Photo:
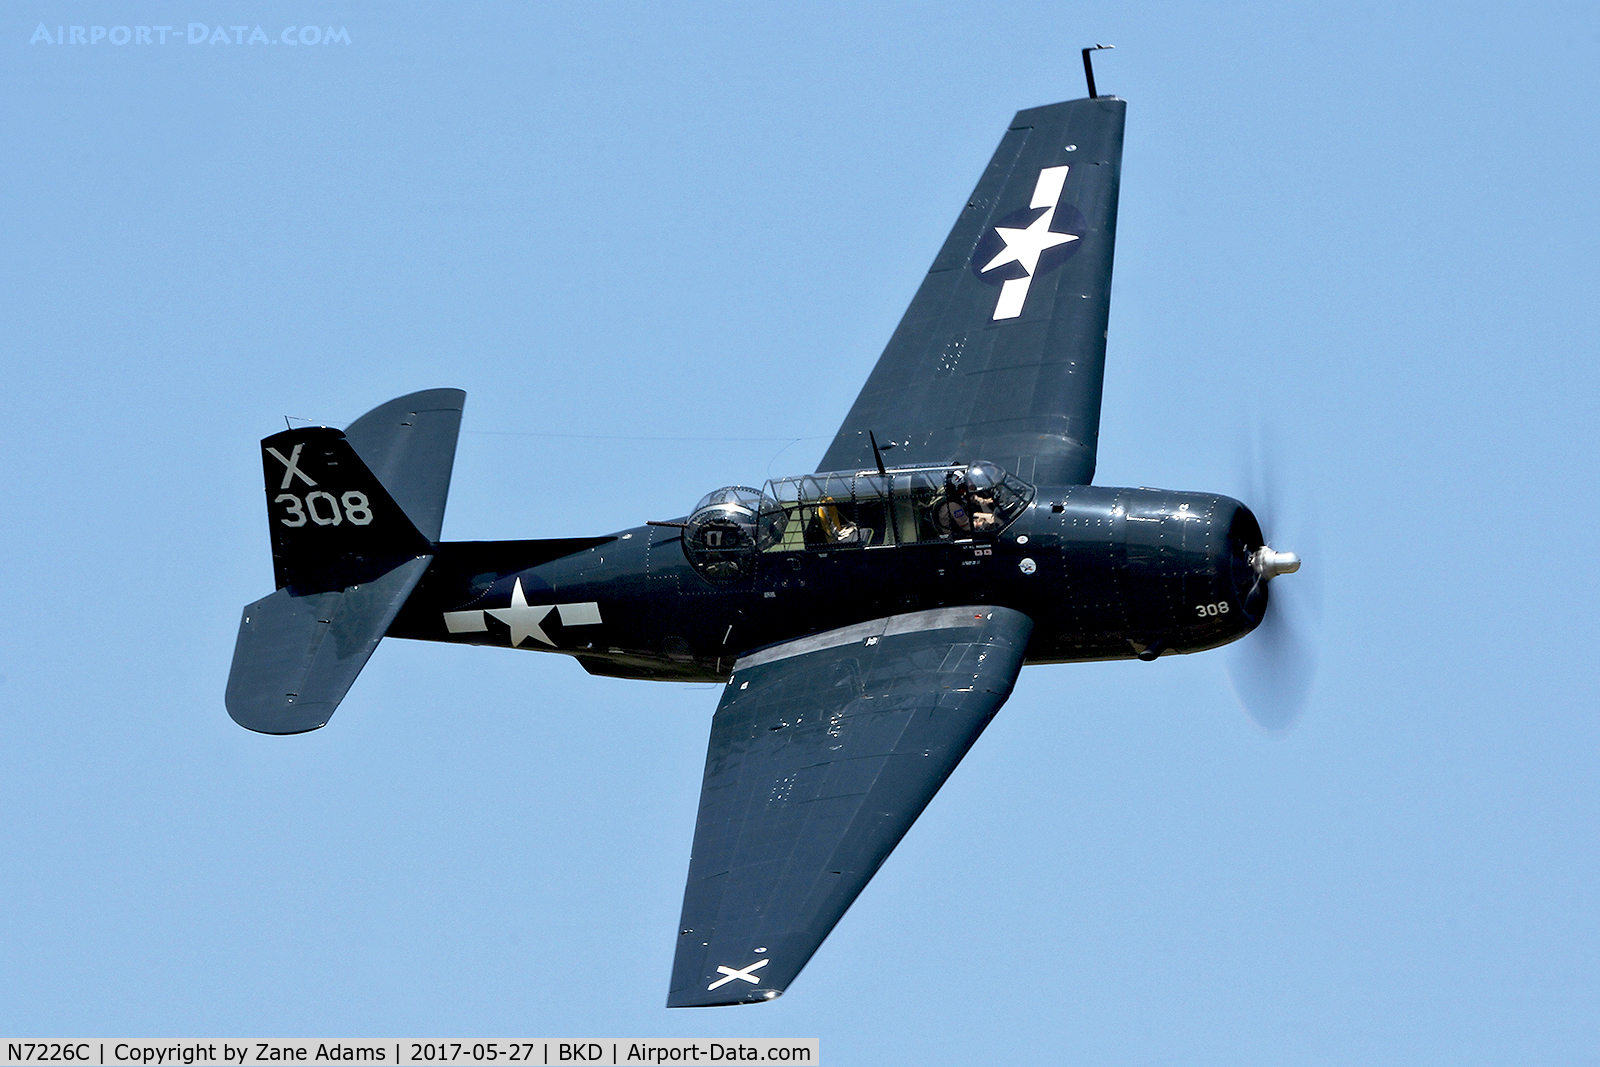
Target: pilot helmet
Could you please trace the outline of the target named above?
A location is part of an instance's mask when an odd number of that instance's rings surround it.
[[[963,488],[970,492],[978,492],[991,496],[1001,484],[1005,474],[997,465],[987,462],[976,462],[967,467],[962,478]]]

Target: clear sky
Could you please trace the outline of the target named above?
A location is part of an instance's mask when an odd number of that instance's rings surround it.
[[[90,2],[11,3],[0,20],[3,380],[10,401],[0,428],[0,1036],[817,1036],[828,1063],[1536,1064],[1600,1062],[1600,706],[1595,685],[1597,220],[1600,11],[1584,3],[465,4]],[[784,998],[763,1007],[666,1012],[664,1003],[715,687],[592,679],[563,657],[386,641],[326,730],[278,739],[236,728],[221,703],[240,607],[272,590],[257,441],[296,417],[340,426],[393,395],[443,385],[469,391],[446,538],[583,536],[683,513],[705,490],[813,468],[1015,110],[1084,94],[1077,48],[1100,40],[1099,87],[1130,101],[1098,482],[1244,493],[1243,441],[1270,441],[1286,547],[1315,545],[1299,578],[1321,595],[1317,686],[1296,730],[1266,735],[1233,702],[1223,652],[1157,661],[1027,668],[1006,708]],[[39,25],[175,25],[167,44],[29,44]],[[346,29],[349,44],[248,44],[303,24]],[[189,22],[226,26],[230,43],[188,44]]]

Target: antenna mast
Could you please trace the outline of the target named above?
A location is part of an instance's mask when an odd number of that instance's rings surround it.
[[[1089,97],[1094,98],[1098,97],[1092,65],[1091,56],[1092,51],[1114,49],[1115,45],[1098,44],[1082,49],[1083,62]]]

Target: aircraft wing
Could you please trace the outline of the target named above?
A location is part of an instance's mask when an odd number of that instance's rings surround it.
[[[984,605],[936,609],[885,618],[784,643],[740,658],[714,715],[668,1007],[707,1006],[762,1001],[779,995],[795,977],[1006,700],[1020,668],[1033,623],[1025,614]]]
[[[1019,111],[818,469],[873,469],[870,430],[891,466],[991,460],[1032,483],[1088,484],[1095,469],[1125,112],[1122,99],[1097,97]]]

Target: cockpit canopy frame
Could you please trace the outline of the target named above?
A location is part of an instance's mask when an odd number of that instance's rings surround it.
[[[682,540],[686,556],[699,573],[714,584],[730,584],[752,574],[759,556],[768,553],[885,547],[912,544],[968,541],[996,536],[1021,514],[1035,497],[1034,487],[986,461],[971,464],[891,468],[880,474],[876,470],[827,472],[770,480],[761,491],[747,486],[728,486],[703,496],[685,523]]]
[[[992,463],[979,462],[968,465],[924,466],[848,472],[819,473],[769,481],[765,488],[757,546],[764,552],[816,549],[885,547],[919,543],[960,541],[996,536],[1031,504],[1035,489]]]

